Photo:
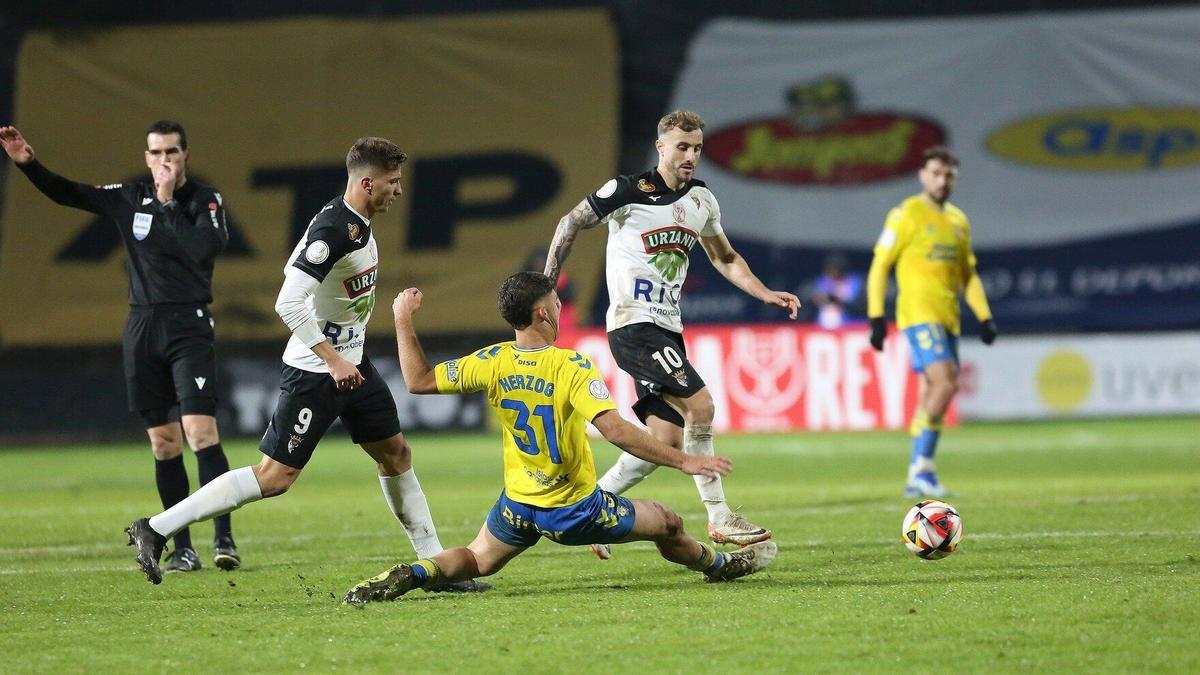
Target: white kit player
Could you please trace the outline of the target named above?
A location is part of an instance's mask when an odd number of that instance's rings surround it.
[[[639,398],[633,409],[655,437],[691,455],[713,455],[712,424],[715,406],[706,385],[687,358],[682,337],[680,294],[688,270],[690,249],[699,241],[714,267],[735,286],[767,304],[781,307],[794,320],[800,303],[793,294],[769,289],[757,278],[723,233],[718,202],[704,183],[693,178],[703,145],[703,119],[692,111],[675,111],[660,119],[656,146],[660,158],[656,169],[637,175],[621,176],[609,181],[560,220],[548,253],[545,274],[556,279],[579,231],[608,223],[606,274],[610,304],[605,317],[610,349],[619,367],[634,378]],[[769,539],[772,531],[755,525],[728,507],[720,478],[693,477],[708,514],[708,532],[713,542],[746,545]],[[600,488],[620,495],[649,475],[657,466],[626,453],[599,481]],[[593,545],[593,551],[603,560],[611,556],[609,546]]]
[[[313,219],[285,265],[285,281],[276,302],[276,311],[293,333],[284,352],[279,401],[259,447],[264,457],[256,467],[244,467],[224,474],[173,507],[148,519],[137,520],[127,528],[131,545],[137,545],[137,561],[151,583],[161,583],[158,560],[167,537],[188,524],[223,514],[262,498],[284,494],[297,479],[329,426],[339,417],[352,437],[377,463],[380,481],[388,506],[404,526],[418,556],[426,559],[442,551],[426,499],[411,467],[411,450],[400,429],[396,406],[390,390],[363,351],[367,324],[375,304],[378,254],[370,219],[386,210],[401,194],[401,166],[407,157],[396,145],[382,138],[367,137],[358,140],[347,155],[348,184],[345,193],[329,202]],[[487,584],[471,582],[439,586],[430,590],[472,591],[490,588]]]

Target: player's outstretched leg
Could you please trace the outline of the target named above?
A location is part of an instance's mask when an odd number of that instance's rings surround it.
[[[389,508],[405,530],[418,558],[427,559],[435,556],[443,551],[426,497],[413,469],[411,448],[401,432],[381,441],[362,443],[361,446],[377,463],[381,488]],[[447,592],[454,593],[483,592],[493,589],[492,585],[472,579],[455,582],[445,582],[425,587],[427,592]]]
[[[486,523],[470,546],[447,549],[428,559],[418,560],[410,564],[395,565],[382,573],[355,585],[344,597],[344,603],[360,606],[373,602],[393,600],[417,588],[423,589],[473,580],[477,577],[492,575],[527,548],[502,543],[490,532]]]
[[[632,500],[635,512],[635,526],[622,541],[650,540],[654,542],[664,559],[703,573],[707,582],[717,582],[728,581],[761,571],[773,561],[777,552],[777,546],[772,540],[752,544],[732,553],[718,552],[711,547],[695,540],[684,530],[682,520],[675,512],[660,503],[647,500]]]
[[[275,462],[265,456],[258,467],[259,475],[253,467],[245,467],[222,474],[179,503],[152,518],[135,521],[126,531],[130,537],[130,544],[138,547],[138,563],[149,580],[156,584],[161,582],[161,571],[158,567],[158,559],[162,551],[162,543],[153,548],[156,536],[164,540],[187,525],[230,512],[247,503],[283,493],[299,474],[299,470]]]

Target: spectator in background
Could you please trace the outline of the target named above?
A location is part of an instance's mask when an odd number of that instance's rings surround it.
[[[561,272],[558,276],[556,284],[556,292],[562,305],[559,326],[576,327],[580,325],[577,307],[575,301],[575,291],[573,283],[565,272]],[[544,247],[534,247],[529,253],[520,271],[532,271],[541,272],[545,269],[548,249]]]
[[[822,328],[829,330],[837,329],[852,321],[857,321],[865,319],[864,279],[862,274],[848,271],[847,258],[842,252],[832,252],[825,258],[822,272],[801,295],[807,294],[812,306],[816,307],[815,321]]]

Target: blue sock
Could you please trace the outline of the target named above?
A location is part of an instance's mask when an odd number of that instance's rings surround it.
[[[704,570],[705,573],[711,573],[717,570],[725,564],[727,557],[725,553],[721,552],[716,552],[714,563]]]
[[[422,588],[437,585],[441,576],[441,572],[436,562],[431,559],[421,559],[411,563],[413,578],[412,588]]]
[[[913,437],[912,450],[912,454],[910,458],[910,464],[915,463],[922,458],[932,460],[935,454],[938,441],[940,437],[940,430],[927,428],[923,428],[918,435]]]
[[[428,573],[424,567],[420,565],[413,565],[412,570],[414,582],[413,585],[416,588],[421,588],[426,584],[429,578]]]

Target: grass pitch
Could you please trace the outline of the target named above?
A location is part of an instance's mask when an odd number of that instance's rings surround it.
[[[385,507],[370,459],[338,434],[326,441],[290,494],[244,507],[233,519],[245,567],[230,574],[214,569],[207,546],[199,546],[206,568],[151,587],[137,571],[121,530],[131,519],[158,511],[150,454],[143,445],[4,449],[0,462],[0,672],[265,671],[508,672],[923,671],[1200,671],[1200,590],[1200,420],[1189,419],[966,426],[944,434],[938,468],[965,523],[961,550],[943,561],[919,561],[900,543],[900,522],[911,501],[900,496],[909,443],[901,434],[809,434],[718,436],[718,450],[735,458],[735,472],[724,480],[732,504],[775,531],[781,554],[768,571],[728,585],[705,585],[699,575],[661,561],[650,544],[616,546],[614,560],[601,563],[582,549],[542,542],[491,579],[497,590],[469,597],[412,593],[394,602],[357,609],[339,604],[342,594],[357,581],[413,555],[402,529]],[[499,440],[491,435],[413,436],[417,468],[445,545],[462,545],[474,536],[501,487]],[[684,514],[689,532],[702,535],[705,521],[690,478],[663,468],[630,494],[661,500]],[[227,443],[234,467],[258,461],[254,441]],[[616,452],[602,442],[594,444],[601,472],[612,464]],[[193,526],[193,541],[207,544],[211,524]]]

